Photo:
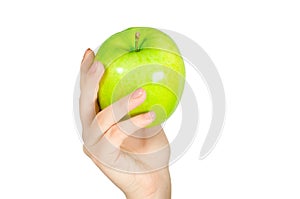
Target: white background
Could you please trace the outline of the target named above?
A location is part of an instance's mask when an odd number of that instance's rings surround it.
[[[204,160],[197,160],[207,126],[203,125],[202,130],[189,151],[184,157],[171,166],[173,198],[232,198],[287,198],[291,199],[300,197],[300,126],[300,88],[300,58],[300,15],[298,1],[285,0],[279,1],[254,0],[250,1],[233,0],[223,1],[114,1],[20,1],[1,1],[0,6],[0,123],[0,198],[124,198],[122,194],[92,163],[82,152],[81,145],[77,135],[73,120],[73,88],[81,59],[86,47],[96,48],[110,35],[131,26],[149,26],[177,31],[189,37],[201,45],[213,60],[223,80],[227,99],[227,115],[222,137],[213,152]]]

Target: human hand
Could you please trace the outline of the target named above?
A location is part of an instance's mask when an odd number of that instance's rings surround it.
[[[126,96],[108,107],[100,111],[97,101],[97,94],[99,87],[99,82],[104,72],[104,67],[100,62],[94,61],[95,56],[92,50],[88,49],[85,54],[81,64],[80,77],[80,87],[81,91],[80,100],[80,116],[83,129],[82,136],[84,143],[83,149],[86,154],[113,183],[122,190],[128,199],[133,199],[162,198],[166,199],[171,198],[171,185],[168,165],[170,153],[169,144],[163,129],[159,126],[149,128],[144,128],[156,118],[154,112],[144,113],[133,117],[129,119],[125,119],[129,111],[141,104],[146,98],[146,92],[142,89],[138,89],[130,95]]]

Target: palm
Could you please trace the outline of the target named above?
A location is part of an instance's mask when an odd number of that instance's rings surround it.
[[[101,141],[89,150],[85,147],[85,152],[113,183],[119,187],[126,193],[134,192],[137,189],[147,190],[149,196],[161,186],[158,182],[169,182],[169,177],[168,162],[170,153],[168,141],[162,128],[155,127],[150,129],[144,128],[134,134],[150,134],[156,132],[153,136],[146,138],[129,137],[123,141],[119,149],[112,147],[108,147],[106,141]],[[109,158],[101,160],[102,159],[91,154],[100,154],[95,151],[106,150],[106,155],[109,154]]]

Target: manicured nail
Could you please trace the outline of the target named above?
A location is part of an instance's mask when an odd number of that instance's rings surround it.
[[[146,119],[153,120],[154,120],[156,116],[155,112],[154,111],[149,111],[151,112],[148,112],[146,117],[148,118]]]
[[[85,52],[83,57],[81,63],[85,60],[87,56],[91,51],[91,49],[89,47]]]
[[[99,64],[99,62],[95,61],[90,68],[88,72],[89,73],[94,73],[96,71]]]
[[[132,98],[136,99],[137,98],[141,97],[143,95],[144,91],[142,88],[137,89],[132,95]]]

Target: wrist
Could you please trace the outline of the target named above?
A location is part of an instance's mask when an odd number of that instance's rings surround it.
[[[144,181],[144,183],[138,183],[139,186],[134,189],[128,190],[128,192],[125,192],[126,198],[129,199],[171,199],[171,180],[168,172],[167,175],[161,175],[160,178],[152,178],[152,180],[147,181],[149,180]]]
[[[137,192],[133,193],[125,194],[126,195],[126,199],[142,199],[140,198],[147,199],[171,199],[171,184],[167,185],[169,186],[166,186],[159,188],[153,192],[153,191],[146,190],[142,192]]]

